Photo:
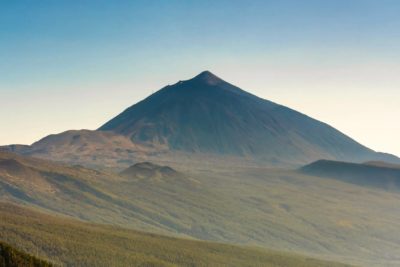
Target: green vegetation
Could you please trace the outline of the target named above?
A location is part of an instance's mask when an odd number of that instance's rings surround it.
[[[132,176],[124,177],[113,174],[91,170],[80,167],[70,167],[35,159],[23,158],[9,154],[4,156],[4,160],[14,159],[14,163],[0,169],[0,199],[38,208],[49,213],[61,214],[93,223],[107,224],[159,234],[252,246],[258,246],[313,256],[319,258],[365,266],[399,266],[400,260],[397,255],[400,248],[400,205],[400,195],[373,188],[368,188],[330,179],[309,176],[293,171],[263,168],[242,168],[216,169],[211,165],[204,169],[196,169],[190,166],[168,164],[183,175],[178,177],[172,177],[163,175],[147,178]]]
[[[2,242],[0,242],[0,267],[49,267],[53,265],[47,262],[36,258],[26,253],[20,251]]]
[[[75,220],[49,215],[7,203],[0,203],[0,238],[29,252],[37,251],[44,258],[48,258],[59,264],[69,266],[253,266],[274,267],[283,266],[288,267],[292,266],[301,267],[343,267],[347,265],[308,258],[291,254],[215,243],[180,239],[168,237],[115,227],[84,223]]]

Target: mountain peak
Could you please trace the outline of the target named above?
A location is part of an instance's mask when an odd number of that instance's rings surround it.
[[[224,82],[222,79],[210,72],[210,71],[207,70],[202,72],[190,80],[193,81],[199,81],[205,83],[209,85],[216,85],[220,83]]]
[[[173,151],[195,152],[244,157],[264,160],[275,165],[282,164],[295,164],[313,161],[321,158],[359,161],[378,160],[382,157],[331,127],[293,110],[253,95],[221,79],[209,71],[203,71],[195,77],[164,88],[142,101],[130,107],[119,115],[102,126],[98,130],[109,131],[127,136],[135,144],[147,145]]]

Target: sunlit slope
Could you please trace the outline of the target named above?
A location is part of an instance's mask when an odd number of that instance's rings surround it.
[[[68,266],[262,266],[311,267],[315,266],[322,267],[338,267],[346,265],[322,261],[300,256],[285,253],[213,243],[172,238],[109,226],[95,225],[48,215],[17,206],[4,203],[0,203],[0,239],[8,242],[30,252],[36,251],[36,253],[57,263]]]
[[[0,150],[7,151],[27,156],[31,156],[67,163],[71,165],[82,165],[90,167],[95,167],[100,169],[110,167],[127,166],[134,163],[137,158],[142,158],[147,155],[156,153],[155,148],[140,145],[132,143],[130,139],[124,136],[110,132],[83,130],[71,130],[57,134],[53,134],[45,137],[29,146],[15,145],[0,147]]]

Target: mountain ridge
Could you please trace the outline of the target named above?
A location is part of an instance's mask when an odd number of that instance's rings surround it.
[[[400,167],[396,165],[387,164],[372,162],[368,162],[361,164],[336,161],[322,160],[317,161],[302,167],[298,170],[301,172],[309,175],[313,175],[321,177],[325,177],[359,185],[383,189],[394,192],[400,192]]]

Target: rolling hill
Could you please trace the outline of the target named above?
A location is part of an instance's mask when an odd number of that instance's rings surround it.
[[[140,182],[110,173],[101,172],[78,166],[68,166],[34,158],[22,157],[12,153],[0,152],[0,200],[11,201],[15,203],[21,203],[41,208],[53,213],[63,214],[84,220],[102,223],[109,223],[153,231],[161,233],[177,233],[176,229],[172,228],[168,225],[169,220],[157,211],[153,210],[142,203],[146,201],[137,199],[133,201],[121,195],[119,191],[110,189],[127,186],[133,191],[125,193],[130,194],[139,189]]]
[[[253,248],[249,248],[216,243],[180,239],[168,237],[115,227],[85,223],[67,218],[53,216],[19,206],[0,202],[0,240],[5,240],[26,251],[38,253],[44,258],[48,258],[57,265],[68,266],[214,266],[255,266],[276,267],[281,266],[292,267],[344,267],[348,265],[314,259],[293,254]],[[32,264],[6,265],[7,267],[20,266],[35,267],[48,266],[22,253],[15,254],[13,249],[12,255],[18,255],[14,258],[20,262],[32,262]],[[0,267],[2,254],[10,255],[0,247]]]
[[[59,134],[49,135],[29,146],[17,145],[13,145],[0,148],[0,151],[7,151],[23,155],[49,159],[55,161],[66,162],[72,165],[83,165],[91,167],[101,168],[99,169],[131,165],[138,159],[146,159],[146,155],[159,154],[163,152],[161,148],[156,148],[132,143],[130,139],[124,136],[110,132],[83,130],[71,130]]]
[[[173,186],[177,187],[177,191],[182,191],[180,190],[186,189],[191,191],[199,189],[202,187],[200,182],[168,166],[162,166],[148,162],[142,162],[133,165],[119,173],[121,174],[119,175],[128,179],[128,181],[135,181],[136,184],[149,185],[159,186],[160,187]]]
[[[120,173],[121,176],[135,178],[149,179],[151,178],[158,177],[162,178],[182,176],[180,173],[168,166],[162,166],[148,162],[142,162],[133,165]]]
[[[399,166],[391,164],[387,164],[380,162],[370,162],[363,164],[359,164],[343,162],[321,160],[305,166],[300,169],[303,172],[308,174],[342,180],[343,181],[360,185],[380,188],[392,191],[400,191],[400,170]]]
[[[39,159],[24,157],[9,153],[0,153],[0,200],[38,209],[49,214],[62,215],[88,222],[105,224],[173,236],[277,249],[281,251],[289,251],[321,258],[364,266],[397,266],[400,262],[397,252],[400,248],[400,237],[397,230],[400,226],[400,209],[397,204],[400,196],[380,189],[366,187],[340,181],[307,175],[295,171],[278,169],[231,167],[214,169],[211,165],[201,170],[184,171],[177,166],[172,170],[179,175],[170,175],[171,169],[151,163],[139,163],[128,168],[124,175],[120,175],[102,171],[96,171],[79,166],[68,166]],[[169,172],[160,174],[164,168]]]

